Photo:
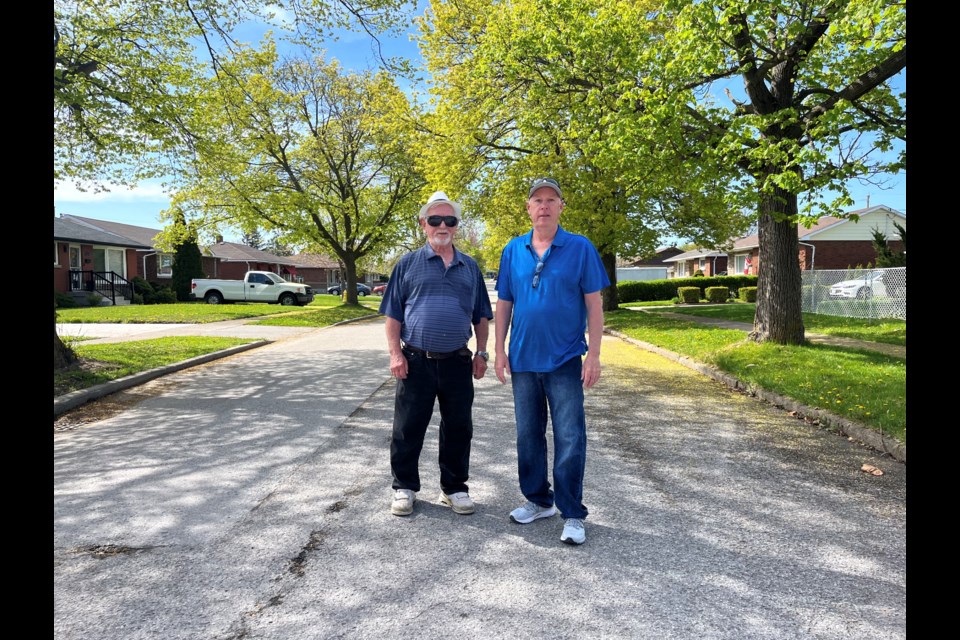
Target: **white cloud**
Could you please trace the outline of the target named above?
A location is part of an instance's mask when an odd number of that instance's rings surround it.
[[[71,184],[66,184],[56,187],[54,193],[54,201],[59,202],[72,202],[76,203],[93,202],[168,202],[169,198],[160,182],[146,181],[133,188],[119,185],[103,185],[110,191],[81,191]]]

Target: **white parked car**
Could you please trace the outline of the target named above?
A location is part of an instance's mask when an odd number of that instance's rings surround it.
[[[886,296],[887,292],[883,279],[883,271],[872,271],[861,278],[842,281],[831,286],[829,295],[834,298],[845,298],[866,300],[874,296]]]

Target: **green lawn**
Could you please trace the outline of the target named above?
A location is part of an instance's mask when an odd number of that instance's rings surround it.
[[[905,321],[893,319],[872,320],[808,313],[802,313],[806,332],[905,346],[906,342],[906,332]],[[673,306],[665,308],[648,309],[652,311],[685,314],[742,322],[753,323],[755,312],[755,303],[729,303],[727,304],[696,307]]]
[[[712,365],[742,380],[807,404],[879,429],[903,442],[906,438],[906,360],[873,352],[821,345],[794,347],[748,342],[743,331],[719,328],[638,311],[618,310],[605,314],[605,326],[629,336]]]
[[[82,344],[70,339],[65,340],[81,360],[80,365],[67,370],[54,371],[54,396],[98,385],[126,376],[255,341],[251,339],[216,337],[167,337],[116,343]]]
[[[212,305],[201,303],[187,303],[68,309],[58,310],[58,322],[89,323],[203,323],[249,317],[264,317],[250,324],[263,325],[321,327],[360,317],[376,315],[380,298],[361,298],[360,305],[344,305],[338,296],[318,295],[313,303],[304,307],[286,307],[278,305],[240,303],[224,305]],[[62,338],[74,351],[80,359],[79,365],[70,370],[54,372],[54,396],[104,383],[111,380],[253,341],[249,339],[213,337],[176,337],[85,345],[83,337]]]
[[[236,319],[266,316],[295,315],[343,306],[340,297],[327,294],[321,294],[316,296],[313,302],[303,307],[258,303],[239,303],[214,305],[196,302],[150,305],[132,305],[97,307],[87,307],[57,310],[57,322],[65,323],[205,323]],[[360,298],[360,305],[366,308],[376,310],[381,299],[369,297]]]

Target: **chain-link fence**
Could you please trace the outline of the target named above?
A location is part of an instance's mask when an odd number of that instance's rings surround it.
[[[820,314],[871,319],[887,318],[906,319],[906,267],[891,268],[802,271],[803,311]]]

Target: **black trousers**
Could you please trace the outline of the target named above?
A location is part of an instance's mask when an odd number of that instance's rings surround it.
[[[404,354],[408,363],[408,377],[397,381],[391,452],[392,488],[420,491],[419,460],[427,428],[434,410],[435,401],[438,401],[441,419],[439,429],[439,464],[441,489],[448,494],[468,491],[467,483],[472,432],[472,407],[474,396],[471,355],[469,351],[443,359],[429,359],[423,354],[404,349]]]

